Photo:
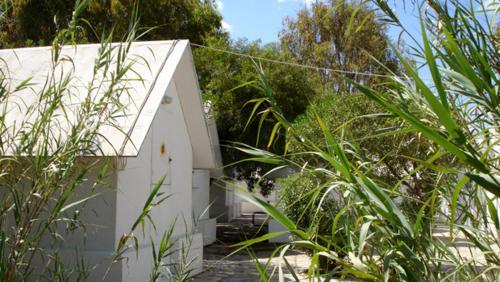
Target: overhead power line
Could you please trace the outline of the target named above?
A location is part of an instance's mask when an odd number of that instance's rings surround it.
[[[215,51],[229,54],[242,57],[250,58],[250,59],[262,61],[279,64],[302,68],[310,69],[320,71],[324,71],[333,72],[341,74],[359,75],[364,76],[379,77],[390,78],[394,76],[389,75],[377,74],[373,73],[350,71],[342,70],[323,67],[320,67],[289,62],[271,59],[262,57],[254,56],[247,54],[241,53],[223,49],[202,45],[194,43],[189,43],[193,46],[201,48],[209,49]]]

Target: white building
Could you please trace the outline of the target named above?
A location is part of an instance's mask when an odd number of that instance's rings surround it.
[[[78,234],[66,241],[60,254],[71,260],[74,256],[76,247],[94,269],[91,273],[90,281],[101,281],[120,238],[131,226],[140,213],[151,189],[158,180],[166,176],[160,191],[172,196],[151,212],[157,228],[156,233],[150,224],[144,237],[138,229],[139,249],[137,260],[133,249],[127,250],[128,259],[115,263],[107,276],[108,281],[147,281],[152,267],[151,240],[158,242],[163,232],[177,219],[174,234],[179,243],[187,236],[192,239],[190,257],[195,258],[193,275],[201,270],[203,246],[215,241],[215,219],[208,218],[208,212],[200,215],[209,205],[209,177],[220,175],[221,160],[217,134],[214,122],[209,122],[204,111],[189,42],[183,41],[133,42],[129,52],[130,58],[138,58],[134,64],[134,71],[141,76],[142,81],[129,81],[129,93],[119,100],[125,105],[125,115],[117,121],[120,128],[105,126],[99,131],[106,140],[96,140],[103,147],[99,155],[105,157],[116,157],[118,165],[108,178],[108,182],[117,189],[102,189],[101,194],[87,203],[86,212],[80,217],[90,224],[85,234]],[[17,94],[25,105],[36,102],[35,89],[42,87],[51,69],[51,47],[0,50],[0,58],[8,67],[9,77],[12,83],[31,77],[32,87]],[[72,95],[67,101],[68,105],[81,103],[88,92],[86,88],[91,79],[95,61],[100,45],[80,45],[63,48],[62,55],[72,59],[63,63],[55,69],[73,72]],[[26,108],[9,105],[6,124],[14,125],[18,122],[36,117],[26,117]],[[55,131],[64,136],[65,126],[63,122]],[[201,218],[196,228],[192,228],[193,216]],[[4,148],[7,153],[13,154],[14,149]],[[84,197],[86,192],[82,192],[78,197]],[[128,133],[129,139],[122,133]]]

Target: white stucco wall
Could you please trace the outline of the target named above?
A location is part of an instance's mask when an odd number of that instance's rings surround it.
[[[171,99],[171,104],[161,105],[153,122],[152,127],[154,129],[153,134],[152,150],[151,154],[152,158],[152,182],[156,182],[164,175],[170,172],[170,176],[167,175],[166,181],[160,191],[170,196],[162,205],[161,208],[153,210],[152,215],[153,220],[158,224],[159,232],[153,237],[155,240],[161,238],[161,234],[172,224],[173,220],[177,217],[177,222],[174,234],[178,235],[186,233],[184,223],[191,226],[193,209],[192,204],[192,151],[189,137],[184,119],[184,115],[181,109],[178,94],[175,83],[171,82],[166,93]],[[161,153],[161,145],[164,144],[165,151],[163,155]]]
[[[148,225],[148,234],[144,237],[139,230],[135,231],[139,238],[140,254],[143,258],[137,261],[132,251],[128,263],[123,263],[123,281],[146,281],[149,276],[151,264],[151,248],[150,238],[158,243],[163,234],[176,221],[173,238],[179,240],[184,237],[185,232],[191,233],[192,225],[192,150],[177,92],[174,82],[171,82],[166,93],[170,98],[170,103],[161,105],[156,114],[150,129],[137,158],[127,158],[127,163],[125,169],[118,172],[117,221],[116,238],[119,239],[122,234],[128,230],[142,210],[144,204],[151,190],[164,175],[165,179],[160,189],[160,193],[169,198],[151,211],[151,217],[155,224],[156,231],[152,225]],[[200,254],[196,253],[201,258],[202,249]]]
[[[206,170],[200,169],[195,169],[192,176],[193,180],[193,204],[194,216],[198,219],[208,219],[209,217],[208,208],[210,203],[209,202],[210,171],[205,169]]]
[[[78,248],[78,255],[84,257],[87,267],[92,270],[87,281],[102,281],[107,269],[112,265],[111,271],[106,275],[105,281],[147,281],[152,265],[151,247],[149,237],[153,228],[148,224],[144,236],[139,227],[134,233],[138,239],[139,243],[138,260],[134,249],[130,248],[125,252],[124,256],[128,257],[128,262],[125,260],[111,264],[111,259],[115,253],[119,241],[122,235],[129,232],[133,223],[140,214],[151,190],[151,157],[152,129],[147,135],[137,157],[119,158],[116,162],[116,170],[112,170],[106,182],[108,187],[100,186],[93,192],[101,194],[87,202],[79,219],[87,224],[85,232],[77,232],[70,236],[66,236],[64,245],[59,252],[67,267],[75,265],[76,251]],[[84,198],[90,194],[90,187],[79,187],[79,192],[75,194],[75,200]],[[87,177],[92,178],[96,177],[95,173]]]
[[[58,254],[61,261],[67,269],[75,269],[81,257],[85,259],[87,269],[93,269],[90,273],[88,281],[101,281],[108,268],[111,266],[111,259],[115,250],[116,210],[116,191],[113,187],[117,187],[116,170],[113,169],[115,162],[111,159],[107,177],[103,181],[107,185],[92,186],[100,173],[96,170],[91,171],[86,177],[87,180],[81,185],[77,187],[74,193],[67,202],[67,204],[75,202],[93,195],[97,195],[89,200],[66,211],[66,217],[70,218],[74,215],[75,211],[79,212],[79,220],[85,225],[85,229],[80,228],[68,233],[66,231],[66,222],[57,225],[57,233],[63,236],[56,240],[52,237],[47,235],[42,241],[40,246]],[[41,271],[41,267],[46,264],[46,258],[37,256],[32,264],[34,268],[34,273],[31,277],[32,281],[37,281]],[[118,282],[121,278],[121,272],[119,267],[113,267],[109,272],[108,276]],[[89,162],[95,162],[95,159],[82,158],[77,164],[81,166],[87,166]]]
[[[194,250],[189,255],[199,260],[194,263],[198,268],[194,273],[200,270],[202,255],[202,234],[193,234],[193,198],[206,197],[196,204],[197,212],[208,205],[208,188],[201,190],[199,195],[193,195],[192,167],[210,170],[216,167],[212,143],[202,107],[198,84],[188,41],[168,42],[133,43],[133,54],[147,52],[150,69],[141,64],[136,71],[147,72],[147,80],[130,82],[131,91],[124,104],[133,107],[125,113],[112,130],[105,126],[102,133],[112,146],[102,154],[112,157],[118,156],[118,165],[109,176],[108,187],[97,187],[98,196],[87,202],[80,218],[88,226],[85,231],[78,230],[71,236],[65,236],[60,253],[64,262],[71,262],[76,258],[75,249],[79,249],[79,255],[83,255],[91,272],[90,281],[101,281],[122,235],[128,233],[132,225],[140,214],[152,188],[162,176],[167,175],[160,192],[170,197],[151,211],[151,219],[155,222],[156,230],[147,221],[144,235],[140,225],[134,232],[139,244],[138,259],[132,247],[124,254],[128,259],[115,263],[107,277],[107,281],[148,281],[151,268],[151,241],[158,242],[164,233],[177,219],[174,231],[174,239],[185,239],[185,234],[192,234]],[[84,45],[77,48],[67,48],[67,52],[75,53],[76,71],[83,86],[87,86],[87,74],[93,69],[88,58],[94,57],[99,45]],[[41,73],[49,64],[32,64],[30,58],[40,56],[50,60],[50,48],[37,48],[22,51],[25,65],[17,67],[21,75],[25,72]],[[91,194],[90,187],[81,187],[73,200],[81,199]],[[129,132],[131,138],[118,137],[116,131]],[[170,98],[157,107],[165,94]],[[46,239],[46,246],[50,247],[53,241]],[[9,61],[15,61],[11,53]],[[119,151],[122,144],[125,151]],[[89,175],[90,180],[97,175]]]
[[[192,233],[193,196],[192,179],[193,158],[191,144],[175,84],[172,80],[166,93],[170,98],[170,103],[161,105],[157,112],[137,156],[118,158],[116,170],[112,170],[107,180],[109,187],[99,186],[95,192],[102,194],[88,202],[80,219],[88,224],[87,232],[78,232],[71,236],[67,237],[60,254],[64,261],[74,265],[75,249],[79,248],[79,254],[84,256],[89,268],[94,268],[88,281],[100,281],[110,265],[112,256],[122,235],[129,232],[131,227],[142,211],[144,205],[152,189],[162,176],[167,176],[159,192],[170,197],[151,211],[151,217],[156,226],[156,231],[147,221],[144,235],[140,226],[134,232],[139,242],[138,259],[133,247],[128,249],[124,254],[128,259],[115,263],[108,274],[105,281],[148,281],[152,266],[151,239],[157,243],[167,229],[176,221],[173,238],[178,241],[177,245],[186,240],[186,235]],[[195,259],[192,265],[196,269],[193,273],[201,271],[202,253],[202,234],[192,234],[192,245],[193,249],[189,253],[190,258]],[[74,199],[83,198],[91,194],[89,185],[80,188]],[[207,192],[206,198],[199,205],[208,205],[208,187],[203,187]],[[180,252],[172,256],[174,260],[178,258]],[[95,179],[97,173],[88,176]],[[46,240],[48,245],[52,240]]]
[[[216,218],[210,218],[209,208],[211,207],[210,196],[210,178],[211,174],[209,169],[194,169],[193,172],[193,208],[196,224],[196,228],[198,232],[202,233],[203,239],[203,245],[209,245],[216,241]]]
[[[129,232],[134,222],[140,214],[151,190],[151,142],[152,131],[151,128],[145,139],[137,157],[122,158],[125,166],[117,172],[116,215],[115,243],[113,247],[116,249],[122,235]],[[117,281],[138,281],[141,279],[147,279],[147,274],[149,274],[152,262],[149,238],[152,228],[147,224],[146,232],[143,236],[140,225],[134,233],[137,237],[139,242],[139,250],[138,254],[141,261],[139,263],[135,256],[135,251],[131,247],[124,255],[128,257],[128,261],[118,262],[116,268],[120,269],[119,273],[122,277]],[[113,281],[116,279],[110,276],[109,281]]]

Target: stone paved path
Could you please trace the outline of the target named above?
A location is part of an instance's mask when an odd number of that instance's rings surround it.
[[[217,237],[220,240],[211,245],[204,248],[204,259],[203,263],[204,271],[192,278],[192,282],[233,282],[260,281],[255,262],[246,250],[230,255],[235,249],[231,245],[242,241],[267,234],[267,227],[258,226],[252,223],[251,215],[247,215],[227,224],[218,224],[217,229]],[[437,226],[434,233],[434,239],[449,242],[451,252],[459,253],[466,258],[475,261],[477,268],[484,268],[488,265],[484,255],[470,244],[463,234],[458,233],[454,242],[450,242],[448,229]],[[300,281],[308,281],[306,274],[310,259],[304,252],[293,250],[288,252],[286,258],[295,271]],[[277,245],[268,243],[255,244],[252,249],[260,264],[263,265],[268,262],[269,257]],[[278,281],[278,265],[282,265],[285,281],[296,281],[288,272],[285,265],[277,258],[273,258],[269,264],[267,271],[271,277],[270,281]],[[446,268],[447,264],[442,267]]]
[[[256,226],[251,223],[251,216],[246,215],[229,224],[218,224],[217,230],[219,241],[211,245],[204,248],[204,271],[193,278],[192,281],[199,282],[214,282],[218,281],[233,282],[260,281],[254,260],[246,250],[241,251],[228,257],[235,249],[230,247],[233,243],[239,242],[247,238],[253,238],[267,233],[267,227]],[[300,279],[306,281],[304,274],[309,264],[309,258],[305,253],[298,251],[289,251],[286,257]],[[270,255],[277,245],[266,243],[256,244],[252,249],[262,266],[267,262]],[[278,281],[278,274],[280,262],[279,258],[275,258],[270,261],[267,273],[272,277],[271,281]],[[285,264],[281,263],[285,281],[296,281],[287,270]]]

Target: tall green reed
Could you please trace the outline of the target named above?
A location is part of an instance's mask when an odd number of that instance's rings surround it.
[[[103,137],[100,130],[105,126],[119,128],[118,120],[123,114],[120,98],[128,94],[130,74],[138,74],[133,70],[138,58],[130,58],[129,53],[132,42],[142,35],[137,33],[139,16],[137,5],[132,14],[129,30],[122,43],[112,45],[112,34],[103,37],[93,64],[92,76],[85,90],[86,97],[75,106],[67,102],[79,82],[75,80],[75,69],[67,66],[72,64],[72,58],[64,54],[63,49],[78,43],[81,25],[87,23],[81,16],[90,0],[76,0],[72,19],[67,28],[60,30],[52,44],[52,63],[42,87],[35,87],[30,76],[19,82],[10,80],[8,63],[2,61],[0,77],[0,191],[2,197],[0,203],[0,276],[2,281],[23,281],[28,279],[69,280],[83,281],[87,279],[93,267],[86,263],[84,256],[76,252],[76,265],[69,265],[58,256],[58,244],[73,234],[85,233],[88,223],[79,219],[88,201],[101,195],[103,189],[115,189],[107,182],[109,174],[121,164],[118,158],[102,157],[101,150],[103,145],[95,141]],[[168,197],[159,192],[161,180],[153,189],[141,213],[129,232],[121,238],[112,263],[122,260],[124,252],[131,248],[137,248],[137,237],[132,233],[141,225],[144,232],[145,221],[151,220],[150,213],[153,208],[159,205]],[[9,117],[8,105],[23,91],[35,89],[36,102],[25,105],[24,118],[11,125],[6,121]],[[171,245],[167,230],[159,245],[159,251],[154,258],[156,263],[165,257],[166,246]],[[34,263],[40,257],[44,262],[42,269],[35,270]],[[65,132],[57,131],[61,123],[68,125]],[[155,282],[158,278],[154,267],[151,279]],[[78,194],[89,194],[83,198],[74,197]]]
[[[304,151],[277,155],[242,144],[233,144],[236,148],[250,155],[249,160],[274,164],[277,168],[292,167],[299,173],[317,175],[325,181],[303,198],[310,203],[303,207],[303,212],[319,217],[325,202],[334,197],[340,205],[333,218],[325,222],[332,227],[327,233],[314,221],[305,229],[299,227],[277,208],[246,195],[248,200],[259,206],[285,227],[295,237],[289,246],[309,249],[311,253],[310,278],[353,277],[364,280],[387,281],[444,281],[495,280],[500,278],[500,242],[498,202],[500,187],[499,183],[498,78],[498,45],[491,26],[480,19],[479,13],[486,18],[497,10],[487,12],[482,1],[466,4],[449,0],[445,4],[430,0],[425,3],[426,13],[421,15],[421,41],[415,42],[415,54],[425,63],[415,66],[399,53],[399,58],[405,70],[404,76],[394,74],[383,92],[352,82],[359,92],[380,104],[385,110],[405,122],[405,128],[392,130],[389,134],[412,131],[431,141],[433,145],[429,158],[418,160],[418,165],[400,176],[402,180],[429,169],[435,172],[435,185],[424,199],[409,199],[418,204],[408,211],[399,202],[410,197],[405,191],[404,180],[391,187],[371,172],[384,168],[378,163],[370,162],[354,141],[334,137],[331,129],[321,120],[321,113],[317,113],[317,123],[323,134],[323,144],[316,144],[297,134],[293,124],[288,122],[272,99],[272,91],[265,82],[265,74],[258,68],[265,97],[254,101],[256,109],[268,104],[267,110],[260,112],[261,120],[271,113],[278,122],[274,134],[268,137],[270,145],[281,134],[298,140],[304,144]],[[372,1],[383,14],[385,20],[397,25],[402,24],[385,1]],[[325,165],[318,167],[308,162],[298,163],[292,154],[320,158]],[[238,244],[241,248],[283,234],[279,232]],[[428,68],[432,79],[430,84],[425,82],[420,67]],[[456,160],[448,163],[437,162],[444,158]],[[254,109],[254,118],[260,113]],[[346,124],[342,130],[350,130]]]

